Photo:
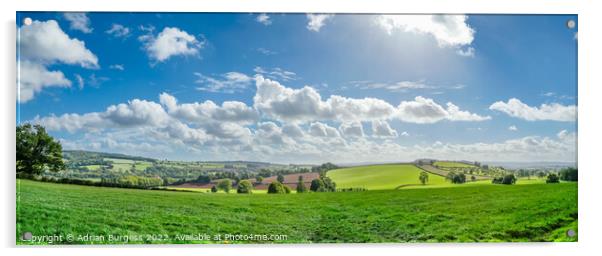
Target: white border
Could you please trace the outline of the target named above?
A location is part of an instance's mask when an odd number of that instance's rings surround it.
[[[412,1],[393,1],[323,0],[319,1],[283,0],[252,1],[248,0],[162,0],[106,0],[100,1],[82,0],[78,1],[60,0],[29,0],[16,2],[3,1],[0,10],[2,18],[1,50],[3,59],[0,63],[0,76],[4,82],[0,93],[2,110],[1,140],[2,144],[0,156],[3,174],[1,215],[3,228],[0,237],[4,255],[121,255],[135,253],[149,255],[168,255],[175,252],[182,255],[314,255],[454,255],[587,255],[599,250],[599,246],[602,211],[600,205],[602,174],[598,161],[601,142],[599,133],[602,129],[600,118],[602,92],[600,49],[600,27],[602,23],[599,5],[595,1],[543,0],[524,1],[518,0],[474,1],[469,0],[439,1],[434,0]],[[581,173],[579,179],[579,243],[457,244],[358,244],[336,245],[215,245],[181,246],[177,245],[163,246],[110,246],[93,249],[86,247],[15,247],[15,184],[14,180],[16,100],[15,39],[15,13],[17,11],[175,11],[189,12],[193,11],[214,12],[314,12],[337,13],[461,13],[564,14],[579,14],[579,101],[578,154]]]

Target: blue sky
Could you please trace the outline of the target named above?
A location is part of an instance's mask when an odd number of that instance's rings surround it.
[[[488,161],[576,161],[577,28],[567,28],[567,20],[577,21],[577,15],[351,15],[154,13],[18,13],[17,17],[20,37],[18,55],[20,96],[18,104],[18,121],[40,123],[63,143],[64,148],[117,152],[163,158],[191,160],[254,160],[290,163],[405,161],[423,157]]]

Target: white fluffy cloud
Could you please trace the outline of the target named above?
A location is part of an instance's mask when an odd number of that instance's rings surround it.
[[[321,28],[325,25],[326,22],[334,17],[334,15],[328,14],[308,14],[306,15],[308,20],[307,26],[306,26],[308,30],[316,32],[319,32]]]
[[[376,120],[372,121],[372,134],[374,137],[381,138],[394,138],[398,137],[398,133],[395,129],[391,128],[388,122],[383,120]]]
[[[240,91],[248,87],[251,83],[253,79],[245,74],[237,72],[229,72],[221,75],[221,77],[217,78],[209,76],[197,72],[193,74],[199,78],[194,82],[202,86],[196,88],[202,91],[232,93]]]
[[[35,94],[40,92],[47,87],[70,87],[73,83],[66,78],[62,72],[57,70],[53,71],[48,70],[48,66],[58,63],[77,65],[86,68],[98,68],[98,59],[92,52],[85,47],[85,43],[76,39],[72,39],[59,27],[57,22],[53,20],[43,22],[39,21],[33,21],[32,24],[20,27],[19,48],[20,46],[18,66],[19,64],[18,84],[19,86],[18,99],[20,103],[24,103],[34,98]]]
[[[150,101],[135,99],[126,104],[122,103],[108,107],[103,116],[114,123],[123,126],[135,126],[142,125],[159,126],[168,122],[168,116],[160,104]]]
[[[261,14],[256,17],[256,21],[264,25],[268,26],[268,25],[272,24],[272,21],[270,20],[270,16],[264,13],[265,14]]]
[[[40,64],[24,60],[19,62],[19,83],[20,87],[18,91],[18,96],[19,102],[23,103],[33,99],[34,95],[46,87],[71,87],[71,81],[65,78],[64,74],[60,71],[50,71],[46,69],[46,67]]]
[[[162,126],[168,123],[169,118],[167,114],[159,104],[154,102],[144,100],[134,99],[126,104],[124,103],[109,106],[104,112],[94,112],[83,114],[65,114],[58,116],[51,115],[43,118],[36,117],[32,122],[41,124],[51,131],[61,130],[65,130],[70,132],[74,132],[78,130],[95,130],[118,127],[151,126]]]
[[[514,125],[512,125],[508,127],[508,130],[512,131],[516,131],[519,129]]]
[[[162,93],[160,96],[160,101],[162,105],[166,107],[168,113],[176,118],[190,122],[202,123],[213,122],[230,122],[246,124],[252,123],[258,121],[258,113],[252,108],[241,102],[235,101],[224,101],[220,107],[210,100],[201,103],[197,102],[191,103],[178,104],[175,97],[166,93]]]
[[[353,122],[349,123],[342,123],[339,127],[339,129],[342,135],[346,137],[364,137],[364,133],[363,128],[361,122]]]
[[[330,126],[326,124],[319,122],[314,122],[316,123],[311,123],[309,127],[309,134],[316,137],[340,137],[340,135],[336,128]]]
[[[565,132],[557,138],[553,138],[536,136],[529,136],[516,139],[512,139],[496,143],[451,144],[445,143],[441,143],[428,147],[414,147],[426,157],[453,159],[457,160],[476,159],[480,159],[480,161],[561,161],[572,162],[576,161],[576,134]]]
[[[124,25],[113,23],[110,29],[109,29],[104,32],[115,37],[124,38],[124,37],[128,37],[130,33],[130,29]]]
[[[543,104],[539,107],[532,107],[515,98],[511,98],[507,102],[499,101],[492,104],[488,109],[499,111],[507,114],[510,116],[530,121],[547,120],[569,122],[575,122],[577,119],[577,107],[574,105],[569,105],[567,106],[556,103],[548,104]]]
[[[465,49],[457,49],[456,52],[458,55],[466,57],[474,57],[475,53],[475,49],[473,47],[469,47]]]
[[[188,34],[187,32],[175,27],[167,27],[155,37],[155,36],[151,34],[144,35],[139,37],[139,40],[144,43],[144,47],[151,59],[159,62],[163,62],[173,56],[183,55],[186,56],[194,56],[199,54],[199,49],[203,48],[205,43],[204,41],[200,41],[193,35]]]
[[[88,49],[87,49],[84,42],[77,39],[70,38],[59,26],[57,22],[53,20],[48,21],[35,21],[30,25],[25,25],[20,28],[20,58],[44,64],[52,64],[58,62],[75,65],[79,65],[85,68],[98,68],[98,58]]]
[[[369,161],[408,161],[424,157],[487,161],[485,160],[508,161],[534,160],[543,161],[574,161],[577,134],[562,130],[554,138],[531,136],[494,143],[452,144],[439,142],[431,146],[425,145],[407,147],[394,143],[391,139],[400,136],[408,136],[407,132],[400,133],[390,126],[387,120],[372,120],[372,137],[385,139],[381,141],[375,141],[365,136],[360,122],[341,122],[338,129],[325,122],[315,121],[302,124],[260,121],[257,111],[241,102],[228,102],[218,105],[210,101],[180,104],[172,95],[163,92],[160,96],[160,104],[150,101],[136,99],[126,103],[109,106],[105,111],[80,114],[65,114],[58,116],[37,117],[31,122],[43,124],[49,131],[65,130],[73,133],[83,131],[84,136],[74,140],[64,141],[65,148],[92,149],[126,152],[130,150],[152,154],[152,148],[168,152],[179,149],[201,154],[212,159],[242,159],[299,163],[312,163],[326,161],[353,163]]]
[[[466,22],[468,18],[466,15],[382,15],[377,18],[377,24],[381,26],[390,35],[397,30],[404,32],[410,32],[418,34],[427,34],[432,36],[436,39],[439,46],[444,47],[453,46],[453,47],[470,45],[474,39],[474,30]]]
[[[307,86],[300,89],[288,88],[275,81],[256,75],[255,80],[257,90],[254,100],[254,107],[270,118],[290,122],[301,122],[326,120],[344,122],[368,121],[377,120],[398,119],[405,122],[416,123],[434,123],[442,120],[457,121],[482,121],[492,119],[488,116],[482,116],[462,110],[451,102],[445,108],[430,99],[419,96],[413,101],[402,101],[397,108],[387,102],[380,99],[372,98],[354,99],[336,95],[332,95],[324,101],[321,96],[314,88]]]
[[[450,102],[447,103],[447,108],[445,108],[435,102],[431,99],[418,96],[412,101],[402,101],[398,107],[396,117],[401,121],[413,123],[434,123],[442,120],[457,121],[484,121],[492,118],[488,116],[483,116],[465,111],[460,110],[459,107]]]
[[[356,99],[352,99],[334,95],[324,101],[316,90],[308,86],[298,89],[287,88],[277,82],[259,75],[255,77],[257,90],[254,100],[254,107],[270,117],[280,120],[294,122],[325,120],[352,121],[380,119],[386,118],[393,114],[394,110],[393,106],[382,100],[373,98]]]
[[[90,27],[90,20],[85,13],[71,12],[66,12],[68,13],[64,13],[64,18],[70,22],[70,28],[74,30],[78,30],[84,33],[90,33],[94,30]]]

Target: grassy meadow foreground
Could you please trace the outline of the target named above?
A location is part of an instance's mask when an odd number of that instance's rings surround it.
[[[568,239],[565,230],[577,228],[577,183],[573,182],[554,184],[529,184],[521,186],[489,185],[461,186],[425,189],[377,190],[358,192],[283,194],[220,194],[111,188],[47,183],[26,180],[17,180],[17,238],[26,231],[35,235],[68,235],[79,236],[90,235],[115,236],[126,235],[143,237],[139,240],[127,243],[318,243],[355,242],[465,242],[488,241],[577,241],[577,236]],[[193,234],[253,234],[286,235],[285,239],[269,241],[182,240],[180,235]],[[60,243],[125,243],[117,241],[110,242],[106,241],[64,241]],[[30,242],[17,239],[18,244],[35,244],[40,242]]]

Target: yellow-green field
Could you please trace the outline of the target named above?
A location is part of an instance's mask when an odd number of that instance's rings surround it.
[[[454,168],[452,167],[459,168],[465,168],[476,167],[476,166],[469,164],[459,162],[445,161],[437,161],[432,165],[439,167],[445,167]]]
[[[370,190],[380,190],[415,187],[419,186],[424,187],[439,185],[446,185],[451,183],[446,181],[444,177],[432,174],[429,174],[429,179],[426,185],[420,184],[419,175],[422,170],[411,164],[391,164],[389,165],[376,165],[362,166],[347,168],[332,170],[327,173],[327,176],[331,178],[337,184],[337,188],[364,188]]]

